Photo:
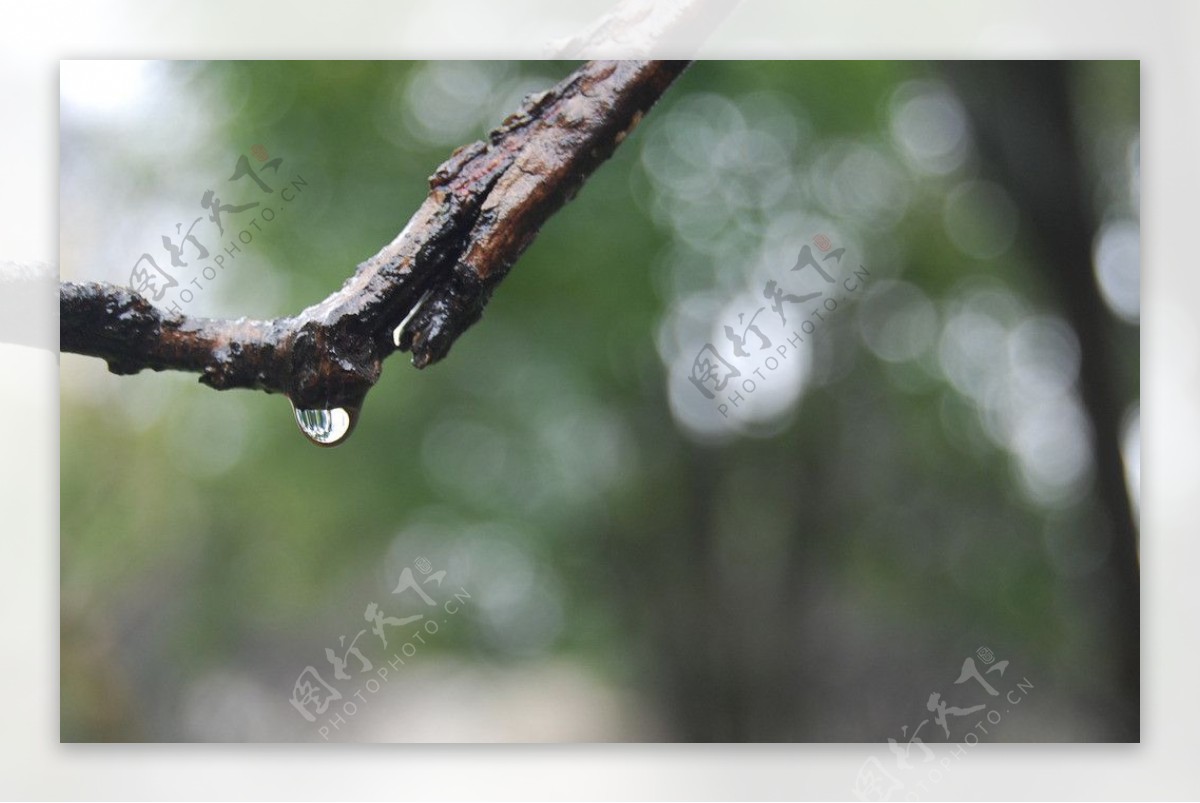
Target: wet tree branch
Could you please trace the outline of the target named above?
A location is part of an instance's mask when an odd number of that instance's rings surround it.
[[[573,197],[589,175],[609,156],[686,66],[687,62],[641,61],[588,61],[552,89],[531,96],[484,141],[459,148],[430,178],[430,194],[397,237],[360,266],[336,293],[292,317],[263,321],[198,319],[162,311],[131,290],[100,282],[60,285],[60,349],[105,359],[113,373],[130,374],[144,369],[200,372],[200,381],[216,389],[249,388],[288,395],[296,409],[357,409],[380,375],[383,360],[397,349],[410,352],[418,369],[443,359],[456,339],[479,318],[492,293],[547,219]]]

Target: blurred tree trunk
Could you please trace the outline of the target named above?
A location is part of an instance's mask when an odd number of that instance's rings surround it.
[[[961,62],[945,65],[945,71],[957,87],[974,125],[975,138],[990,169],[1027,214],[1034,241],[1044,261],[1046,281],[1064,315],[1077,334],[1081,349],[1079,390],[1094,431],[1095,489],[1112,535],[1103,569],[1095,574],[1093,593],[1111,613],[1110,669],[1121,699],[1106,701],[1106,706],[1120,711],[1122,726],[1115,738],[1125,741],[1139,740],[1140,672],[1140,589],[1137,529],[1128,493],[1120,447],[1122,413],[1129,402],[1118,386],[1114,356],[1116,321],[1102,300],[1093,270],[1092,251],[1098,229],[1093,203],[1093,184],[1084,165],[1071,106],[1071,65],[1067,62]],[[1095,533],[1098,548],[1105,548],[1106,533]]]

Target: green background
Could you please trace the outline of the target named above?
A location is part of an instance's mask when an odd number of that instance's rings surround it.
[[[315,449],[296,430],[286,398],[244,391],[214,392],[182,374],[108,375],[101,361],[63,354],[61,456],[62,739],[67,741],[322,740],[288,703],[296,677],[309,664],[330,678],[323,650],[360,631],[370,601],[397,615],[411,604],[390,595],[401,569],[423,556],[472,597],[332,738],[381,741],[606,740],[881,741],[928,717],[927,696],[978,703],[956,680],[964,659],[983,645],[1010,662],[1003,688],[1025,676],[1036,689],[988,740],[1103,740],[1118,737],[1122,693],[1112,675],[1106,550],[1073,368],[1079,347],[1049,291],[1024,213],[988,174],[942,67],[917,61],[694,64],[570,204],[552,218],[446,361],[421,372],[392,356],[350,440],[336,449]],[[323,298],[399,230],[426,195],[426,179],[455,147],[481,137],[530,93],[562,79],[574,63],[229,62],[146,64],[111,99],[63,67],[62,278],[126,283],[133,261],[200,210],[203,190],[225,187],[229,201],[262,195],[227,181],[237,157],[259,143],[307,186],[199,295],[188,313],[263,318],[290,314]],[[699,413],[679,365],[756,298],[764,276],[784,280],[799,248],[822,231],[849,245],[872,273],[868,291],[838,311],[814,338],[807,372],[782,409],[723,427]],[[1094,206],[1112,246],[1137,227],[1138,64],[1074,64],[1074,108]],[[1111,316],[1114,388],[1134,423],[1139,395],[1136,296]],[[389,655],[368,632],[358,643],[376,666]],[[1125,440],[1136,463],[1136,425]]]

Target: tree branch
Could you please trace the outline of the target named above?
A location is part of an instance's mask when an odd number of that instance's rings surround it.
[[[61,284],[61,350],[105,359],[114,374],[132,374],[144,369],[198,371],[201,382],[217,389],[249,388],[287,395],[297,410],[346,409],[352,426],[368,390],[379,380],[382,360],[396,350],[411,351],[413,364],[420,369],[444,358],[457,337],[478,320],[490,296],[547,219],[573,197],[589,175],[606,160],[688,63],[657,61],[587,62],[550,90],[532,95],[484,141],[459,148],[430,178],[430,194],[397,237],[359,267],[337,292],[293,317],[264,321],[198,319],[162,311],[129,289],[103,283]]]

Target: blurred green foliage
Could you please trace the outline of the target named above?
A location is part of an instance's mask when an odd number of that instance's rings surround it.
[[[973,287],[1016,302],[1012,324],[1055,310],[1022,227],[997,257],[965,254],[947,229],[946,196],[981,170],[971,155],[942,175],[909,166],[895,135],[896,99],[905,86],[941,86],[937,66],[912,62],[696,63],[569,206],[553,217],[447,360],[421,373],[393,356],[352,437],[338,449],[315,449],[296,430],[286,398],[246,392],[216,393],[180,375],[108,376],[99,362],[65,354],[62,361],[62,736],[63,740],[315,739],[286,701],[298,672],[359,627],[368,601],[386,602],[400,568],[425,555],[479,602],[442,629],[419,660],[516,669],[562,660],[641,700],[608,738],[879,740],[919,717],[927,692],[950,684],[963,657],[986,642],[1045,689],[1044,705],[1002,738],[1099,739],[1108,731],[1095,703],[1111,691],[1103,670],[1081,677],[1079,666],[1103,664],[1106,621],[1091,566],[1094,501],[1087,481],[1047,503],[1023,493],[1018,460],[988,433],[984,412],[945,375],[938,348],[954,309]],[[565,77],[572,63],[437,65],[363,62],[230,62],[154,64],[150,103],[122,123],[63,114],[63,278],[122,278],[123,271],[258,143],[283,160],[279,176],[303,176],[306,188],[204,293],[207,314],[272,318],[319,301],[400,230],[426,194],[426,179],[455,146],[481,137],[528,93]],[[706,241],[746,240],[804,208],[860,244],[874,282],[904,280],[936,308],[936,331],[915,359],[884,361],[863,340],[863,304],[843,310],[817,338],[813,375],[789,413],[763,431],[717,441],[692,432],[673,416],[660,337],[685,282],[719,288],[742,282],[743,266],[688,243],[696,274],[668,265],[680,242],[670,199],[645,164],[651,140],[694,133],[670,128],[697,98],[714,98],[790,116],[787,162],[770,168],[801,188],[795,196],[740,211]],[[894,221],[861,226],[822,204],[820,163],[849,142],[883,155],[902,190]],[[1080,103],[1095,152],[1137,136],[1137,64],[1080,65]],[[253,698],[272,715],[258,731],[231,710],[204,726],[206,678],[234,699]],[[1137,327],[1113,321],[1125,404],[1137,400]],[[168,99],[203,105],[204,140],[161,118],[143,130]],[[1100,181],[1103,207],[1134,215],[1114,179]],[[795,250],[814,233],[796,224]],[[767,125],[744,110],[746,131]],[[132,213],[141,229],[112,223]],[[422,694],[393,686],[381,695]]]

